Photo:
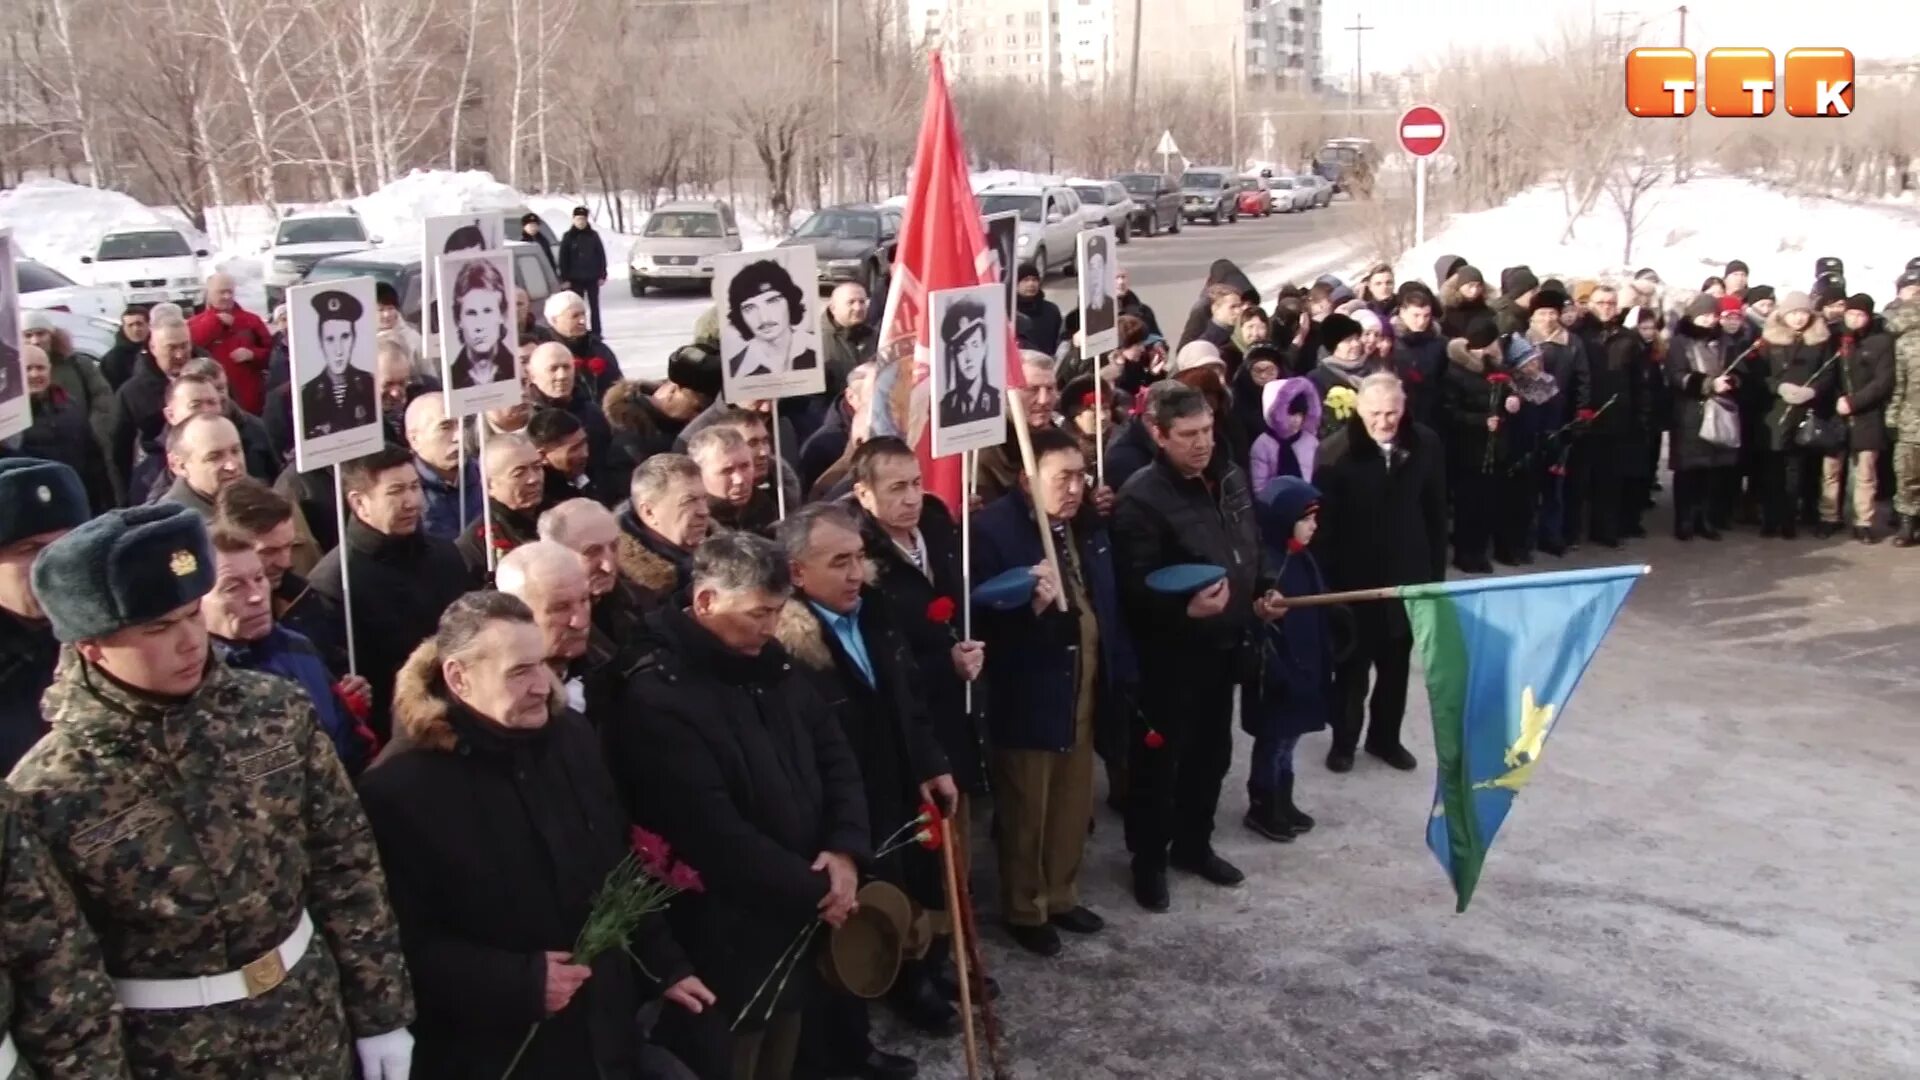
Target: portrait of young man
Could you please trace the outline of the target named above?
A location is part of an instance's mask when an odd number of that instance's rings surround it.
[[[475,260],[462,265],[453,281],[451,310],[459,351],[452,364],[451,387],[456,390],[496,383],[517,377],[515,355],[508,342],[509,294],[500,271],[491,260]]]
[[[950,427],[996,418],[1001,414],[1000,393],[989,369],[989,325],[985,305],[971,299],[960,299],[949,306],[939,326],[942,359],[947,375],[947,387],[940,400],[939,426]]]
[[[359,337],[359,324],[365,312],[362,303],[350,293],[330,289],[313,295],[311,303],[316,314],[319,355],[324,358],[325,367],[302,385],[302,416],[306,439],[314,440],[376,422],[374,381],[371,373],[353,364]]]
[[[759,259],[744,266],[730,281],[727,288],[727,320],[741,344],[726,356],[727,375],[730,380],[775,376],[817,368],[817,355],[811,346],[812,336],[801,332],[807,324],[807,298],[785,266],[773,259]]]

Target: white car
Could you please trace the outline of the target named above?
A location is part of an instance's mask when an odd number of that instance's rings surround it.
[[[1275,176],[1267,180],[1275,212],[1290,213],[1311,208],[1314,196],[1313,190],[1307,183],[1296,177],[1286,176]]]
[[[1125,187],[1115,181],[1072,179],[1067,182],[1082,204],[1082,215],[1088,229],[1110,226],[1115,230],[1117,240],[1121,245],[1129,242],[1132,221],[1140,209]]]
[[[29,258],[16,261],[17,279],[21,307],[71,313],[85,317],[104,319],[116,322],[125,305],[116,289],[82,286],[50,267]]]
[[[203,303],[205,288],[200,260],[209,256],[207,249],[196,249],[184,234],[173,228],[157,225],[114,229],[102,235],[93,255],[82,256],[81,263],[91,265],[94,286],[118,288],[128,304],[178,303],[190,310]]]
[[[382,237],[369,235],[357,214],[350,210],[314,210],[295,213],[281,220],[274,238],[264,249],[267,264],[264,278],[268,309],[283,301],[287,288],[298,283],[319,260],[328,256],[365,251],[382,243]],[[508,236],[517,237],[517,225]]]

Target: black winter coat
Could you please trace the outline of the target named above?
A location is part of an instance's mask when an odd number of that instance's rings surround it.
[[[143,359],[148,355],[147,346],[144,341],[136,343],[127,338],[123,331],[116,331],[114,344],[99,360],[99,370],[112,388],[116,391],[132,377]]]
[[[390,711],[397,673],[418,644],[436,632],[441,614],[455,599],[477,586],[450,542],[418,532],[404,537],[389,537],[350,517],[344,543],[328,552],[314,569],[309,584],[320,596],[343,606],[343,559],[351,551],[352,628],[360,673],[371,683],[374,702],[368,726],[385,742],[392,731]]]
[[[116,392],[109,450],[114,475],[131,478],[137,444],[157,440],[165,425],[162,411],[169,381],[156,365],[150,354],[142,353],[135,365],[134,373]],[[128,500],[137,502],[137,497],[130,494]]]
[[[874,851],[919,812],[919,785],[949,771],[915,688],[916,665],[907,641],[893,624],[888,606],[873,588],[865,590],[857,619],[875,676],[875,685],[866,681],[837,637],[812,605],[797,597],[789,600],[781,615],[777,635],[803,677],[832,710],[856,762],[862,781]],[[928,850],[914,845],[874,865],[874,874],[899,886],[925,908],[944,909],[944,890],[938,862],[926,857]]]
[[[1456,478],[1481,473],[1492,463],[1496,473],[1504,472],[1512,458],[1505,429],[1514,418],[1505,412],[1502,404],[1511,391],[1510,386],[1496,395],[1495,385],[1487,376],[1501,372],[1498,366],[1490,368],[1484,356],[1466,348],[1465,338],[1449,341],[1448,350],[1449,365],[1443,381],[1444,407],[1442,411],[1449,423],[1442,433],[1448,467]],[[1490,416],[1502,420],[1501,430],[1489,433],[1485,423]],[[1495,442],[1489,459],[1489,439]],[[1343,425],[1336,434],[1346,431]]]
[[[547,727],[526,732],[501,730],[450,698],[433,644],[426,643],[400,673],[394,713],[400,737],[360,779],[360,792],[382,859],[419,1010],[412,1075],[423,1080],[468,1080],[501,1076],[532,1024],[540,1025],[515,1076],[637,1080],[635,1015],[643,999],[695,972],[673,940],[663,913],[643,919],[631,944],[632,951],[661,982],[642,993],[643,976],[629,956],[615,948],[595,958],[592,975],[559,1014],[544,1016],[546,952],[570,952],[602,883],[630,848],[626,816],[590,725],[557,703]]]
[[[1019,335],[1021,347],[1044,352],[1051,356],[1057,353],[1062,337],[1064,322],[1060,308],[1042,295],[1032,297],[1019,296],[1016,301],[1016,311],[1024,320]]]
[[[571,285],[598,286],[608,275],[608,264],[603,244],[598,234],[590,226],[586,228],[570,227],[561,237],[556,268],[558,278]]]
[[[1642,424],[1647,415],[1648,403],[1644,401],[1644,371],[1649,362],[1649,348],[1636,331],[1616,322],[1608,322],[1582,340],[1593,343],[1587,352],[1591,407],[1598,412],[1589,429],[1597,437],[1611,440],[1640,438],[1644,435]]]
[[[80,476],[93,513],[97,515],[115,507],[115,496],[102,448],[90,425],[87,412],[68,398],[62,388],[53,385],[44,393],[32,396],[30,402],[31,426],[21,433],[20,454],[66,464]]]
[[[1409,418],[1403,419],[1392,450],[1392,466],[1357,416],[1318,449],[1313,485],[1321,492],[1320,525],[1311,548],[1331,592],[1441,581],[1446,577],[1448,524],[1443,454],[1437,435]],[[1363,634],[1384,632],[1402,638],[1411,632],[1403,606],[1396,603],[1357,604],[1356,618]]]
[[[817,904],[828,892],[827,874],[809,869],[821,851],[844,852],[864,862],[873,851],[859,767],[830,707],[797,671],[785,649],[771,641],[754,657],[733,652],[676,606],[648,615],[641,664],[629,684],[624,715],[604,724],[609,763],[632,820],[661,834],[704,877],[705,893],[679,898],[668,913],[676,937],[719,1000],[720,1016],[737,1017],[794,937],[817,919]],[[813,959],[800,961],[775,1013],[799,1009],[814,978]],[[765,1014],[766,994],[742,1028],[753,1029]]]
[[[925,708],[930,727],[961,791],[980,794],[986,787],[980,716],[967,713],[965,684],[952,667],[951,650],[961,638],[964,581],[956,526],[943,501],[931,495],[923,497],[920,525],[932,579],[915,567],[874,519],[852,504],[849,508],[859,517],[875,598],[889,610],[889,623],[904,637],[917,669],[913,683]],[[932,606],[944,597],[951,612],[944,622],[929,618]],[[976,711],[984,701],[984,694],[975,693]]]
[[[1159,451],[1148,428],[1146,419],[1142,416],[1130,420],[1113,435],[1106,449],[1105,457],[1107,486],[1116,491],[1120,490],[1129,478],[1152,463]]]
[[[1809,414],[1822,418],[1833,417],[1839,382],[1838,361],[1828,362],[1833,355],[1834,343],[1827,324],[1815,316],[1803,331],[1795,332],[1785,322],[1777,308],[1762,329],[1762,339],[1767,355],[1767,389],[1771,396],[1765,421],[1770,448],[1777,452],[1797,449],[1796,431]],[[1808,387],[1815,391],[1815,398],[1805,406],[1791,405],[1778,395],[1783,384]]]
[[[1417,422],[1437,431],[1443,430],[1445,422],[1442,417],[1443,399],[1442,387],[1448,366],[1447,339],[1433,328],[1417,333],[1402,328],[1397,331],[1390,359],[1391,368],[1400,378],[1406,390],[1409,410]]]
[[[626,497],[630,486],[631,466],[622,471],[617,465],[610,467],[611,457],[609,451],[612,441],[612,428],[599,403],[600,395],[592,391],[587,374],[583,371],[577,376],[571,397],[564,401],[548,398],[537,389],[529,387],[528,398],[535,408],[555,408],[568,413],[580,422],[587,437],[589,460],[587,474],[594,492],[618,493],[600,501],[612,504]]]
[[[1245,473],[1217,453],[1199,478],[1185,479],[1162,455],[1131,477],[1118,493],[1111,529],[1115,567],[1129,628],[1143,661],[1160,660],[1193,652],[1218,653],[1239,650],[1253,618],[1252,603],[1268,582]],[[1230,597],[1225,612],[1202,621],[1186,615],[1187,598],[1168,595],[1146,588],[1146,576],[1167,566],[1198,563],[1225,567]]]
[[[632,469],[654,454],[671,451],[676,437],[687,427],[687,422],[675,420],[661,412],[650,398],[659,384],[625,380],[610,388],[601,400],[601,408],[609,426],[609,447],[600,469],[605,477],[626,477],[615,490],[623,497],[627,494]]]
[[[552,339],[566,345],[574,359],[576,375],[575,384],[576,396],[583,396],[597,408],[600,400],[607,390],[625,378],[618,357],[600,336],[590,333],[576,338],[565,338],[555,335]]]
[[[60,648],[48,624],[30,623],[0,608],[0,775],[7,773],[47,730],[41,707],[41,697],[51,683]]]
[[[1848,451],[1853,452],[1866,451],[1884,453],[1890,447],[1885,411],[1892,396],[1895,380],[1894,339],[1876,316],[1874,322],[1858,334],[1847,332],[1839,335],[1837,368],[1840,395],[1848,400],[1852,413],[1848,419]]]

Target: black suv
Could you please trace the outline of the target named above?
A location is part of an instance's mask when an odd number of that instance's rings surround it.
[[[848,281],[859,283],[874,293],[890,272],[901,226],[901,211],[893,207],[862,205],[850,205],[824,208],[811,215],[794,233],[778,246],[812,246],[816,249],[819,284],[829,286]]]
[[[1113,178],[1127,190],[1137,204],[1132,223],[1134,232],[1150,236],[1156,235],[1163,226],[1172,234],[1180,233],[1183,221],[1181,188],[1177,178],[1156,173],[1126,173]]]

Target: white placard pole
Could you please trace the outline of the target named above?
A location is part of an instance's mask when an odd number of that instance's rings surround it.
[[[458,426],[457,436],[458,510],[459,532],[464,533],[468,524],[465,504],[466,486],[465,468],[466,460],[465,440],[466,428],[466,417],[461,417],[456,421]]]
[[[961,456],[962,482],[960,521],[962,588],[961,592],[963,641],[973,641],[972,628],[971,580],[971,514],[974,485],[975,451],[964,451]],[[972,715],[974,682],[970,680],[964,684],[966,712]]]
[[[771,463],[770,475],[775,490],[778,519],[783,521],[787,512],[784,491],[784,474],[782,466],[778,398],[770,399],[770,427],[773,459]]]
[[[1093,406],[1095,417],[1096,486],[1105,486],[1104,453],[1104,400],[1102,392],[1104,379],[1101,370],[1101,365],[1095,364],[1093,391],[1094,399]]]
[[[478,434],[480,466],[479,477],[482,490],[483,524],[482,540],[489,575],[493,574],[497,566],[497,550],[494,541],[491,501],[487,488],[487,472],[485,461],[487,422],[484,412],[475,415],[476,430]]]
[[[1415,246],[1424,243],[1426,199],[1426,156],[1415,157]]]
[[[350,675],[358,675],[354,629],[353,604],[350,581],[351,575],[352,552],[348,540],[348,515],[341,466],[336,465],[332,467],[336,500],[337,526],[342,558],[340,562],[343,616]]]

